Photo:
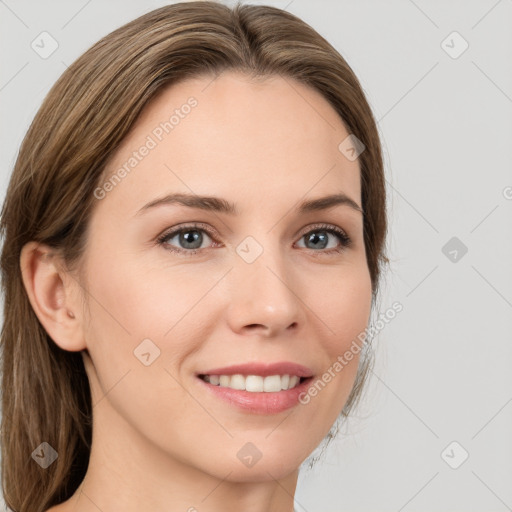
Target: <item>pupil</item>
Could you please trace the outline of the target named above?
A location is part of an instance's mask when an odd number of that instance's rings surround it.
[[[312,243],[317,243],[318,240],[323,240],[324,243],[322,244],[321,245],[322,248],[325,248],[326,244],[326,238],[328,238],[324,235],[326,234],[319,236],[315,234],[313,234],[309,236],[309,241],[314,242]]]
[[[197,241],[200,237],[200,235],[198,231],[187,231],[182,234],[182,240],[185,244],[194,243],[194,241]],[[197,248],[201,245],[199,242],[199,246],[195,247],[191,247],[193,248]]]

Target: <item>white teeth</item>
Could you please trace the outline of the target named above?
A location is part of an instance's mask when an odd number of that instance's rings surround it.
[[[300,377],[293,375],[274,375],[265,377],[254,375],[246,376],[239,374],[233,375],[205,375],[202,379],[213,385],[218,385],[221,387],[228,387],[237,390],[245,390],[251,392],[278,392],[282,390],[287,390],[296,387],[300,381]]]
[[[251,392],[263,392],[263,377],[260,376],[250,375],[244,379],[245,381],[245,390]],[[232,376],[232,380],[233,382],[233,377],[237,377],[236,376]],[[239,376],[242,377],[243,379],[243,376]]]
[[[246,385],[244,377],[241,375],[232,375],[231,378],[229,385],[232,389],[240,390],[244,390]]]
[[[282,390],[281,385],[281,378],[278,374],[273,376],[268,376],[263,379],[263,391],[268,392],[275,392],[280,391]]]
[[[299,382],[300,378],[297,376],[290,376],[289,388],[292,388],[296,386]]]

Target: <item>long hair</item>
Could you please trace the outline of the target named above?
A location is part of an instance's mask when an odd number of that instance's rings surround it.
[[[226,70],[240,70],[254,77],[277,75],[297,80],[321,93],[339,115],[348,131],[364,143],[365,149],[359,156],[366,255],[372,283],[372,305],[375,301],[382,266],[387,260],[384,249],[387,228],[385,183],[381,145],[375,120],[358,79],[342,56],[310,26],[292,14],[274,7],[239,4],[231,8],[216,2],[198,1],[169,5],[150,12],[108,34],[77,59],[60,77],[44,100],[23,140],[13,171],[2,210],[0,228],[3,244],[0,262],[4,302],[4,321],[0,337],[2,384],[1,462],[3,495],[7,505],[16,512],[41,512],[68,499],[78,488],[87,471],[92,435],[92,410],[89,384],[80,352],[63,351],[52,341],[33,311],[23,284],[20,266],[20,252],[27,242],[36,241],[50,246],[61,253],[70,268],[78,264],[86,243],[88,223],[96,201],[94,195],[108,159],[117,149],[146,105],[162,88],[189,78],[219,74]],[[355,384],[342,412],[346,416],[359,398],[369,368],[366,358],[358,370]],[[45,470],[33,460],[32,453],[45,441],[57,451],[59,457]]]

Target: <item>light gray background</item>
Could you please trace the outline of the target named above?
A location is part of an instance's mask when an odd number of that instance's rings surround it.
[[[381,310],[400,300],[404,309],[376,338],[377,362],[365,402],[349,425],[313,471],[301,473],[296,496],[297,509],[311,512],[348,511],[410,512],[415,511],[512,511],[512,285],[512,0],[452,1],[343,1],[269,0],[263,3],[287,9],[307,21],[339,50],[358,75],[377,118],[384,144],[389,195],[391,273],[386,278]],[[120,25],[167,2],[142,0],[120,1],[79,0],[55,1],[0,0],[0,136],[1,144],[0,173],[2,200],[21,139],[47,91],[66,67],[98,39]],[[44,60],[30,46],[43,30],[49,32],[60,47]],[[441,249],[455,235],[469,250],[454,263]],[[450,467],[459,461],[464,449],[470,456],[457,470]],[[452,57],[464,44],[455,31],[470,45],[459,57]],[[459,443],[454,450],[443,451],[453,441]]]

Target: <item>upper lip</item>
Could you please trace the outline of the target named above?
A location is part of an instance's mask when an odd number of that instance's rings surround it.
[[[211,369],[197,374],[200,375],[232,375],[236,374],[265,376],[278,375],[285,375],[287,374],[305,378],[313,376],[312,370],[307,367],[297,363],[289,362],[261,363],[257,362],[253,362],[249,363],[239,364],[226,367]]]

